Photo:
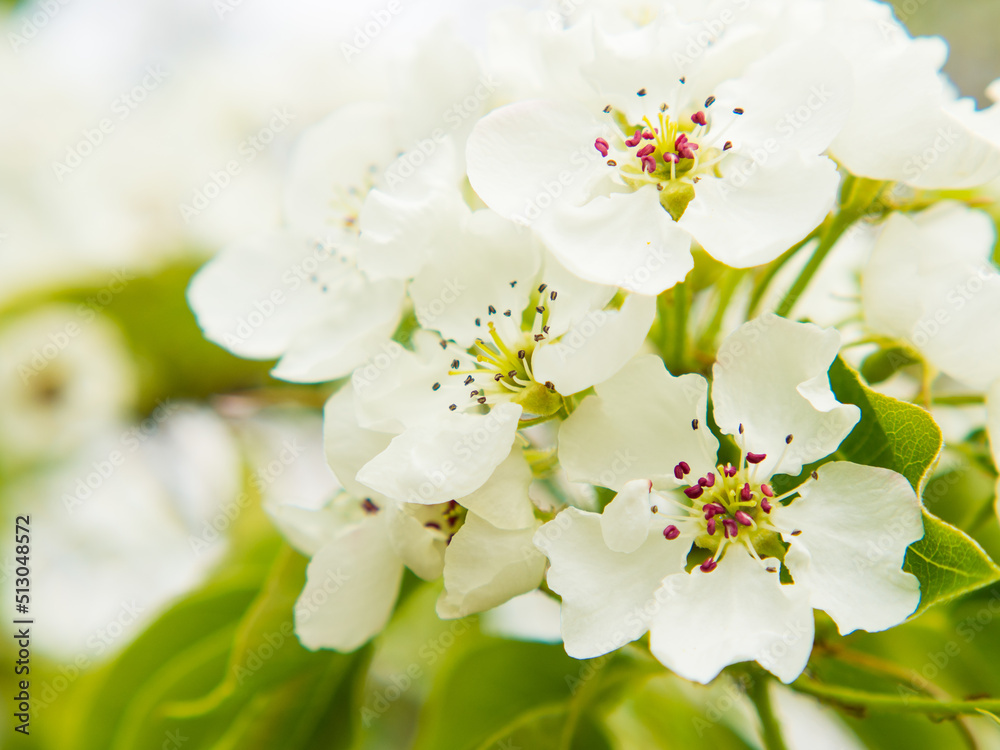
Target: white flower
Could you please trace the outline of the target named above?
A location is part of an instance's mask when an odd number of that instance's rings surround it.
[[[1000,273],[991,261],[997,232],[989,214],[952,202],[942,202],[923,212],[910,214],[893,213],[885,223],[863,271],[862,296],[867,325],[874,331],[903,339],[936,368],[959,382],[982,391],[1000,378]]]
[[[8,320],[0,331],[0,466],[24,463],[66,455],[108,428],[121,423],[132,406],[136,393],[136,375],[121,333],[115,326],[86,306],[50,305]]]
[[[827,463],[796,487],[780,495],[771,486],[775,474],[798,475],[802,467],[833,452],[859,419],[858,407],[837,403],[826,376],[840,343],[838,333],[768,315],[742,326],[722,344],[714,370],[713,415],[721,431],[734,437],[741,451],[738,464],[716,463],[717,442],[706,424],[707,383],[698,375],[671,376],[656,357],[638,357],[581,405],[560,431],[560,453],[571,477],[588,480],[609,471],[618,494],[601,515],[570,509],[539,530],[535,541],[550,557],[549,584],[563,599],[563,633],[568,654],[580,658],[594,657],[650,632],[652,653],[680,676],[708,682],[727,664],[753,659],[788,683],[803,670],[812,646],[812,608],[826,610],[844,634],[859,628],[878,631],[899,623],[916,608],[919,596],[917,579],[901,570],[906,547],[922,536],[921,510],[914,492],[901,474],[846,462]],[[625,451],[627,460],[610,463],[615,451]]]
[[[428,275],[413,281],[419,316],[440,331],[441,339],[423,330],[414,339],[416,352],[399,351],[382,367],[359,368],[354,377],[360,419],[365,427],[399,432],[387,448],[359,471],[358,479],[372,489],[401,501],[437,503],[476,492],[510,454],[518,428],[533,421],[551,418],[563,408],[563,399],[612,376],[641,347],[656,312],[653,298],[631,295],[616,309],[609,307],[616,290],[580,281],[549,257],[542,272],[537,272],[537,248],[531,242],[530,233],[489,214],[471,216],[472,222],[454,242],[440,242],[441,254]],[[478,254],[469,257],[468,232],[492,239],[478,242]],[[433,310],[434,300],[445,300],[441,310]]]
[[[476,63],[472,52],[441,31],[429,36],[414,56],[392,105],[375,101],[354,103],[341,108],[303,134],[292,160],[284,197],[286,229],[233,243],[202,269],[191,285],[188,297],[206,337],[241,356],[259,359],[280,358],[274,376],[301,383],[338,379],[384,350],[403,313],[405,280],[421,270],[437,226],[464,208],[459,188],[464,177],[461,151],[467,131],[491,94],[491,85]],[[455,114],[449,105],[471,99],[476,105]]]
[[[957,188],[979,186],[1000,174],[1000,107],[977,113],[973,99],[961,99],[940,72],[947,56],[947,45],[939,38],[924,37],[913,39],[894,17],[890,4],[865,0],[848,0],[825,4],[826,15],[817,29],[840,49],[853,68],[854,100],[849,119],[829,149],[832,155],[852,173],[874,179],[898,181],[924,188]]]
[[[356,419],[353,387],[347,384],[328,404],[323,418],[328,461],[345,488],[320,509],[284,507],[272,510],[286,537],[311,560],[307,573],[307,582],[296,606],[296,631],[305,646],[350,651],[362,645],[384,628],[395,605],[404,566],[426,581],[444,577],[444,589],[436,609],[442,618],[456,618],[497,606],[515,596],[537,588],[542,578],[544,559],[530,540],[540,524],[530,513],[518,523],[499,527],[470,509],[490,511],[492,506],[518,499],[530,508],[526,487],[532,478],[525,464],[498,472],[491,483],[492,495],[424,504],[398,502],[373,491],[353,480],[358,468],[386,446],[393,435],[363,428]]]
[[[694,264],[689,251],[692,237],[717,259],[740,268],[770,261],[813,229],[832,207],[839,179],[834,162],[822,155],[847,117],[851,86],[848,66],[830,46],[814,41],[789,44],[748,66],[739,45],[711,48],[695,61],[673,54],[704,28],[701,24],[679,24],[666,16],[635,32],[612,35],[595,28],[594,60],[585,68],[595,89],[587,100],[524,100],[493,111],[478,123],[469,140],[467,155],[470,182],[482,199],[501,215],[531,225],[561,262],[583,278],[653,295],[681,281]],[[789,121],[788,117],[800,104],[810,115]]]

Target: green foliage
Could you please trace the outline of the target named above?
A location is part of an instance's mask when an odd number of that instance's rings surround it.
[[[835,454],[838,459],[891,469],[903,474],[919,495],[944,443],[941,432],[931,416],[918,406],[883,395],[868,388],[853,369],[838,357],[830,371],[831,386],[839,401],[859,406],[862,412],[860,421]]]
[[[965,594],[1000,580],[1000,568],[990,558],[978,543],[962,531],[924,511],[924,538],[909,547],[904,568],[921,581],[921,602],[916,614],[920,614],[930,606]]]

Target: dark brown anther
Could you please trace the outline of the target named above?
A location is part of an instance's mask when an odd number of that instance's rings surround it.
[[[481,327],[481,320],[480,318],[476,318],[475,320],[475,324],[477,327]]]
[[[733,113],[737,115],[741,115],[745,113],[743,108],[734,108]]]
[[[511,317],[512,313],[513,312],[509,309],[507,310],[505,310],[503,314],[507,317]]]
[[[553,383],[550,381],[546,381],[544,385],[550,390],[555,391],[555,387]]]
[[[491,316],[492,315],[496,314],[496,308],[492,305],[491,304],[488,308],[488,312]]]
[[[507,374],[508,377],[513,378],[516,376],[516,370],[510,370]]]
[[[546,337],[542,334],[535,334],[533,338],[537,342],[542,340]]]
[[[456,359],[452,361],[451,368],[454,369],[458,369],[460,366],[460,360]]]
[[[801,530],[795,529],[797,530],[793,530],[791,533],[792,536],[797,536],[801,534],[802,532]]]
[[[716,100],[717,99],[713,96],[709,96],[705,101],[705,106],[706,108],[711,106]]]
[[[548,334],[550,331],[550,327],[547,325],[546,325],[542,327],[542,329],[543,333]]]
[[[457,409],[457,405],[456,404],[452,404],[448,407],[450,411],[454,411]]]
[[[433,384],[432,389],[434,391],[436,391],[440,389],[440,384],[441,383],[437,382]]]
[[[613,167],[617,166],[617,162],[612,159],[607,160],[607,165]]]
[[[479,396],[480,392],[479,390],[473,390],[470,394],[470,398],[474,398],[478,396]]]
[[[812,479],[814,480],[818,480],[818,473],[817,471],[813,471],[811,474]]]
[[[547,288],[547,284],[543,283],[538,288],[538,292],[541,293]]]
[[[499,382],[502,378],[503,377],[501,373],[497,373],[494,377],[495,382]]]
[[[516,287],[517,281],[515,280],[516,281],[511,281],[510,284],[511,288],[512,288]]]
[[[691,423],[692,429],[696,431],[699,427],[699,420],[697,419],[693,419]]]
[[[536,309],[535,307],[537,313],[542,314],[545,312],[545,308],[542,306],[536,306]]]
[[[473,376],[469,375],[465,380],[463,384],[465,385],[469,385],[474,380]]]
[[[553,301],[557,298],[557,291],[553,290],[550,294],[550,300]]]
[[[486,399],[485,395],[484,397],[481,397],[478,399],[477,400],[479,404],[485,404],[487,399]]]
[[[523,350],[519,350],[517,354],[519,359],[524,359],[526,355],[526,351],[522,349]]]
[[[731,141],[728,141],[724,144],[723,151],[727,151],[731,149],[733,145]]]
[[[610,105],[608,105],[603,109],[604,113],[610,113],[612,110],[612,106]]]
[[[447,349],[448,344],[446,340],[442,340],[438,342],[442,349]]]
[[[647,88],[641,88],[637,93],[638,96],[642,97],[646,96],[647,92]]]

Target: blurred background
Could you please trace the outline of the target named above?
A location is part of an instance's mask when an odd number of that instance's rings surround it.
[[[31,516],[32,693],[37,705],[30,739],[13,734],[9,700],[0,719],[0,746],[51,748],[333,748],[462,747],[448,739],[517,705],[541,705],[592,666],[532,642],[495,654],[488,623],[440,623],[433,614],[435,591],[411,586],[401,610],[379,645],[348,656],[303,651],[289,630],[290,606],[302,588],[305,561],[282,543],[267,515],[285,503],[318,507],[335,488],[321,451],[321,408],[332,387],[290,385],[269,378],[270,364],[238,359],[203,339],[183,296],[192,274],[226,243],[281,225],[282,176],[297,135],[341,104],[384,94],[397,72],[392,63],[420,34],[448,18],[474,45],[483,41],[476,19],[497,3],[464,4],[458,0],[398,0],[399,13],[353,57],[342,50],[386,3],[300,0],[45,0],[4,5],[0,62],[0,499],[4,540],[0,555],[3,613],[14,596],[14,516]],[[994,592],[987,590],[864,643],[875,659],[891,658],[962,696],[965,684],[983,685],[1000,695],[1000,626],[982,617]],[[727,684],[700,691],[662,674],[604,718],[625,748],[651,747],[668,732],[671,746],[753,747],[746,713],[727,709],[739,696]],[[983,87],[1000,76],[1000,4],[993,0],[901,0],[896,12],[915,34],[941,34],[953,49],[946,69],[961,92],[986,104]],[[887,716],[834,718],[817,706],[791,695],[780,698],[798,747],[820,748],[818,736],[832,739],[828,747],[964,747],[968,737],[925,719]],[[971,505],[967,498],[992,493],[989,477],[972,466],[951,467],[937,479],[934,512],[949,520]],[[975,628],[958,655],[939,665],[932,657],[966,620]],[[0,640],[0,686],[5,699],[14,694],[12,639]],[[462,686],[470,671],[491,686],[491,706],[470,704]],[[510,675],[536,675],[528,695]]]

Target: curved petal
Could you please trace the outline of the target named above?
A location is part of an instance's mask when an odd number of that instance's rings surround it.
[[[385,503],[386,527],[390,542],[397,555],[408,568],[419,577],[425,580],[434,580],[442,575],[446,542],[441,534],[425,527],[419,516],[421,511],[427,511],[427,506],[389,501]]]
[[[391,107],[381,102],[359,102],[340,107],[324,120],[303,132],[292,155],[284,197],[285,217],[291,227],[307,236],[324,237],[332,230],[353,230],[364,198],[384,168],[396,158],[400,145],[393,131],[394,113]]]
[[[646,480],[632,480],[624,485],[622,489],[604,509],[601,515],[601,528],[603,540],[609,549],[616,552],[630,553],[639,548],[647,539],[653,517],[651,495],[653,482]]]
[[[649,479],[670,487],[677,486],[673,468],[680,462],[687,461],[695,477],[714,470],[718,443],[706,423],[707,383],[701,376],[693,374],[676,377],[667,372],[661,359],[652,355],[643,355],[635,358],[610,379],[596,387],[596,396],[587,397],[559,429],[559,449],[562,465],[571,479],[619,490],[630,480]]]
[[[557,201],[578,203],[584,200],[591,186],[603,173],[603,161],[593,144],[606,128],[589,109],[577,104],[533,100],[514,103],[494,110],[476,124],[467,142],[468,177],[473,188],[486,204],[506,218],[525,224],[531,224],[540,212]]]
[[[499,529],[470,511],[463,526],[453,538],[445,553],[444,588],[435,608],[440,617],[450,619],[462,617],[496,607],[514,597],[537,588],[542,580],[546,559],[531,542],[540,521],[524,529],[510,530]]]
[[[654,186],[648,185],[634,192],[614,192],[607,196],[599,195],[583,205],[575,206],[563,201],[555,202],[534,221],[533,226],[552,253],[575,274],[594,283],[611,285],[641,294],[656,295],[682,281],[694,265],[690,250],[690,235],[682,230],[660,203],[659,194]]]
[[[595,310],[556,341],[538,349],[532,357],[532,368],[536,381],[553,383],[556,391],[564,395],[578,393],[613,376],[637,353],[643,343],[656,315],[656,298],[632,294],[626,299],[620,310]]]
[[[737,436],[741,424],[745,429],[746,446],[751,451],[768,455],[759,468],[766,476],[777,472],[797,476],[802,466],[832,453],[851,431],[860,418],[858,406],[839,404],[830,388],[828,371],[841,346],[838,331],[790,321],[768,313],[743,325],[727,338],[720,347],[714,367],[713,404],[715,420],[724,432]],[[794,436],[791,444],[785,444],[788,435]]]
[[[295,630],[302,644],[308,649],[330,648],[344,652],[355,650],[381,631],[389,620],[399,589],[403,566],[390,545],[381,514],[369,519],[347,534],[324,546],[312,559],[307,569],[306,585],[295,606]]]
[[[429,259],[409,288],[417,318],[423,327],[439,331],[445,337],[467,348],[484,335],[484,329],[474,323],[478,319],[485,318],[491,305],[498,311],[512,310],[519,314],[527,305],[542,258],[541,246],[531,231],[503,219],[492,211],[482,210],[471,214],[466,210],[466,215],[451,225],[439,227]]]
[[[535,521],[534,507],[529,497],[528,490],[533,478],[531,469],[520,447],[515,445],[508,456],[496,469],[488,481],[472,494],[457,499],[458,503],[500,530],[512,530],[533,527]]]
[[[786,683],[793,681],[805,667],[812,649],[814,633],[813,616],[807,594],[796,585],[781,585],[778,573],[765,571],[765,566],[777,568],[778,560],[768,558],[762,566],[740,547],[733,547],[710,574],[698,569],[668,577],[656,593],[663,606],[650,625],[650,650],[659,661],[682,677],[707,684],[726,666],[743,661],[754,660]]]
[[[547,286],[543,292],[550,297],[548,325],[550,326],[551,337],[557,338],[592,314],[596,310],[601,310],[612,300],[618,291],[614,286],[597,284],[585,280],[570,271],[550,252],[545,252],[542,280]],[[557,300],[551,300],[551,293],[557,293]]]
[[[510,453],[521,412],[521,406],[508,403],[495,406],[488,415],[453,414],[435,423],[410,427],[391,441],[387,449],[363,466],[356,476],[358,481],[393,499],[422,504],[436,504],[467,496],[480,488]]]
[[[714,114],[740,106],[745,112],[725,132],[737,149],[800,150],[807,155],[820,154],[826,150],[846,121],[852,105],[853,79],[851,67],[834,46],[820,39],[811,38],[786,45],[751,64],[743,75],[722,84],[715,91],[717,100],[710,111]]]
[[[570,507],[539,529],[535,536],[535,543],[551,561],[547,576],[549,586],[562,597],[562,630],[566,651],[573,658],[591,658],[613,651],[642,636],[647,630],[649,620],[662,605],[653,595],[664,577],[683,569],[688,545],[670,543],[658,534],[651,534],[645,543],[630,555],[609,550],[603,540],[599,515]]]
[[[918,579],[902,570],[907,547],[924,536],[920,505],[912,488],[902,475],[885,469],[844,462],[824,464],[818,471],[819,480],[808,482],[799,489],[801,497],[787,507],[775,508],[775,522],[788,529],[802,531],[799,535],[782,534],[790,546],[785,561],[798,587],[808,590],[812,606],[827,612],[837,624],[841,635],[860,629],[877,632],[899,624],[917,608],[920,596]]]
[[[355,479],[357,473],[366,463],[386,449],[393,438],[393,434],[361,428],[356,417],[353,387],[346,383],[325,405],[323,422],[324,436],[324,446],[328,462],[334,474],[348,493],[361,499],[372,495],[372,490]]]
[[[695,188],[695,195],[679,222],[714,258],[732,267],[745,268],[770,262],[801,240],[820,224],[834,205],[840,180],[835,162],[824,156],[809,156],[796,152],[768,151],[762,147],[749,158],[744,154],[729,156],[723,178],[703,178]]]

